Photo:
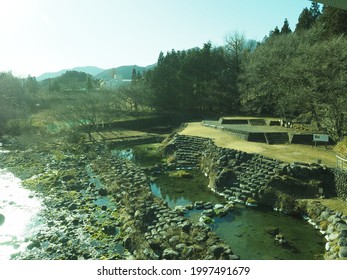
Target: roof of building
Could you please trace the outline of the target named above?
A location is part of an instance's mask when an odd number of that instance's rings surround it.
[[[347,10],[347,1],[345,0],[318,0],[314,2],[319,2],[329,6],[342,9]]]

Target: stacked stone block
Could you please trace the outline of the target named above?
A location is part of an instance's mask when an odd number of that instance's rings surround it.
[[[174,161],[175,165],[180,168],[196,168],[200,163],[201,155],[208,140],[208,139],[200,137],[195,137],[183,135],[177,135],[167,146],[165,150],[165,154],[171,154],[173,151]]]

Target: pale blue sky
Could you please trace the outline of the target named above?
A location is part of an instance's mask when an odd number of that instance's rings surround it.
[[[276,25],[281,27],[285,18],[288,18],[291,27],[294,31],[299,15],[304,7],[310,7],[310,2],[306,0],[0,0],[0,71],[11,71],[17,75],[25,76],[30,75],[37,76],[45,72],[51,72],[74,67],[91,65],[106,68],[135,64],[145,66],[156,62],[160,51],[166,52],[172,49],[179,50],[202,46],[206,42],[211,41],[213,45],[223,45],[227,34],[238,32],[245,35],[249,39],[262,40]]]

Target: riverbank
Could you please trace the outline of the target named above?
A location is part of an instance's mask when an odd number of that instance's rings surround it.
[[[237,259],[228,245],[222,241],[204,224],[190,222],[181,212],[168,208],[162,200],[158,199],[151,193],[148,179],[142,170],[132,162],[112,156],[111,151],[105,146],[96,146],[85,154],[78,155],[65,152],[57,154],[48,154],[38,150],[20,151],[2,155],[1,164],[11,170],[24,179],[23,184],[28,188],[35,191],[42,197],[45,207],[43,224],[45,225],[36,236],[31,239],[26,251],[12,258],[19,259]]]
[[[315,198],[320,195],[320,187],[327,194],[332,191],[327,182],[331,181],[329,169],[317,163],[305,164],[290,164],[256,154],[250,154],[240,150],[217,147],[212,140],[204,137],[190,137],[180,134],[173,134],[161,145],[156,144],[154,149],[164,149],[164,158],[160,159],[152,149],[139,151],[141,161],[152,153],[155,159],[146,167],[139,166],[133,162],[125,159],[105,144],[97,144],[85,146],[81,149],[53,151],[34,149],[23,151],[14,151],[2,156],[1,163],[24,180],[24,185],[39,194],[42,198],[46,209],[43,214],[45,227],[31,240],[27,251],[12,257],[18,259],[239,259],[232,249],[232,244],[228,245],[208,225],[214,218],[228,213],[235,202],[252,206],[260,203],[274,207],[283,212],[307,215],[318,230],[324,231],[323,227],[329,228],[328,259],[344,258],[344,228],[339,224],[346,224],[345,215],[328,210],[330,218],[325,223],[321,216],[327,209],[316,205],[301,202],[302,198]],[[208,187],[223,198],[227,202],[214,204],[206,202],[193,206],[169,208],[163,199],[153,193],[148,174],[153,177],[161,173],[178,169],[196,169],[207,176]],[[186,215],[188,210],[203,210],[199,221],[192,221]],[[176,172],[175,176],[184,176],[189,173]],[[291,188],[293,184],[296,189],[294,193]]]

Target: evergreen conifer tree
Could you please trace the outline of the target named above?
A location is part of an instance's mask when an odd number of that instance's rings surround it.
[[[284,23],[281,29],[280,35],[281,34],[288,34],[292,32],[291,28],[290,30],[288,19],[286,18],[284,21]]]
[[[311,28],[314,22],[314,19],[309,9],[307,8],[305,8],[301,13],[298,20],[295,31],[298,31],[307,30]]]
[[[347,34],[347,11],[341,9],[335,8],[328,6],[324,6],[322,14],[319,21],[323,26],[326,33],[326,35],[330,36]]]
[[[277,25],[274,30],[271,30],[269,34],[269,38],[274,37],[272,36],[280,35],[280,31]]]

